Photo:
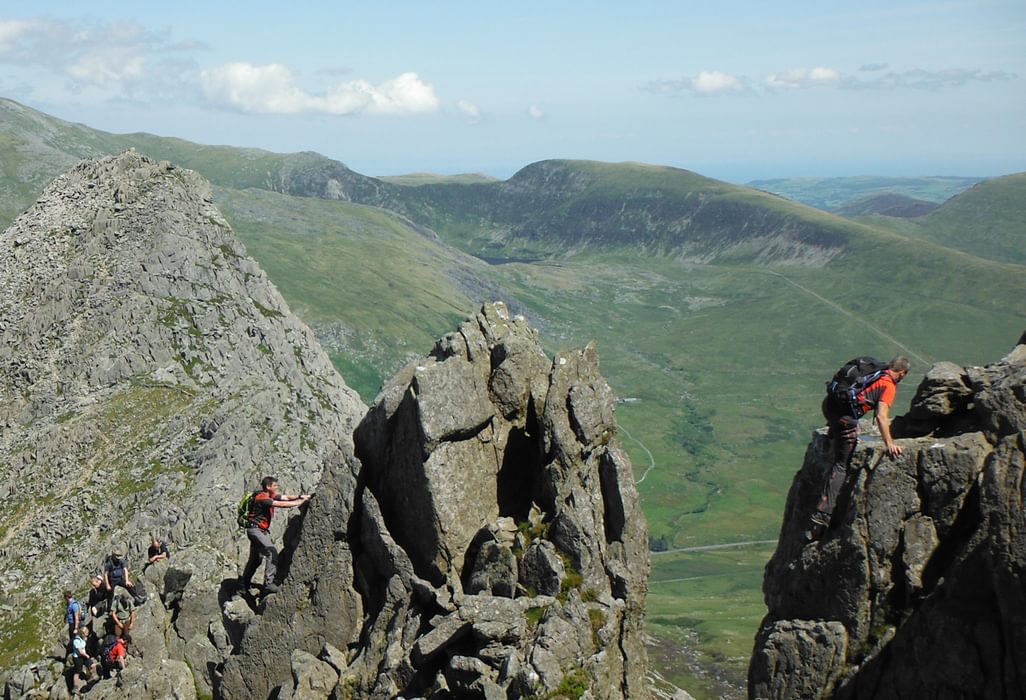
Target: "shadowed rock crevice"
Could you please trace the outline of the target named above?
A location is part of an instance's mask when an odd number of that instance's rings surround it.
[[[945,362],[934,366],[920,385],[907,415],[894,421],[901,428],[903,455],[890,460],[871,430],[860,442],[852,461],[851,496],[834,524],[818,541],[808,542],[801,536],[815,503],[817,486],[829,464],[825,434],[817,432],[790,490],[777,551],[767,565],[763,588],[769,610],[758,634],[749,669],[749,695],[753,698],[894,698],[929,697],[938,699],[1023,697],[1026,685],[1026,526],[1023,515],[1026,473],[1026,346],[1020,345],[999,362],[985,367],[960,368]]]

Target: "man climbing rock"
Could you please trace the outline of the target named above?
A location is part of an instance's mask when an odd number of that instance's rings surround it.
[[[871,410],[875,411],[875,419],[888,454],[892,457],[900,456],[902,449],[893,439],[890,430],[890,410],[896,396],[898,383],[908,374],[910,365],[907,357],[897,356],[875,377],[864,385],[854,387],[852,401],[845,401],[838,398],[837,394],[829,391],[822,404],[822,412],[828,423],[828,433],[832,446],[832,466],[823,487],[816,511],[812,514],[810,528],[805,535],[808,540],[817,539],[830,524],[838,497],[847,478],[848,468],[857,444],[859,418]]]
[[[252,585],[251,580],[261,560],[264,560],[264,577],[263,592],[272,594],[278,590],[275,580],[277,568],[278,551],[270,537],[269,530],[275,508],[291,508],[301,506],[310,500],[311,496],[307,494],[298,496],[290,495],[279,496],[279,485],[276,477],[268,476],[261,480],[262,489],[254,494],[250,504],[246,533],[250,543],[249,557],[239,581],[246,588]]]

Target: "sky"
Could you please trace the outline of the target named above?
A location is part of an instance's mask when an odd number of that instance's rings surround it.
[[[94,2],[37,0],[0,6],[0,95],[63,119],[114,133],[145,132],[203,143],[251,147],[278,152],[317,151],[367,175],[481,173],[504,179],[537,160],[559,158],[642,162],[680,167],[734,183],[774,177],[996,175],[1026,171],[1026,0],[960,0],[839,2],[703,0],[562,1],[499,3],[477,1],[277,2]]]

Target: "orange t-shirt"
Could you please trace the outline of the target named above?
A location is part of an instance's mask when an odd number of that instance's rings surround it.
[[[862,414],[876,409],[879,403],[883,403],[890,407],[895,399],[897,387],[893,376],[889,370],[857,394],[856,398]]]

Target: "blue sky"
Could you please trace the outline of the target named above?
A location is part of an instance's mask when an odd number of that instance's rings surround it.
[[[1026,170],[1026,4],[1024,0],[808,2],[542,2],[296,2],[33,2],[0,9],[0,94],[59,117],[112,132],[142,131],[204,143],[248,146],[283,152],[313,149],[366,174],[483,172],[503,179],[530,162],[550,158],[638,161],[676,166],[733,182],[769,177],[863,175],[997,175]]]

